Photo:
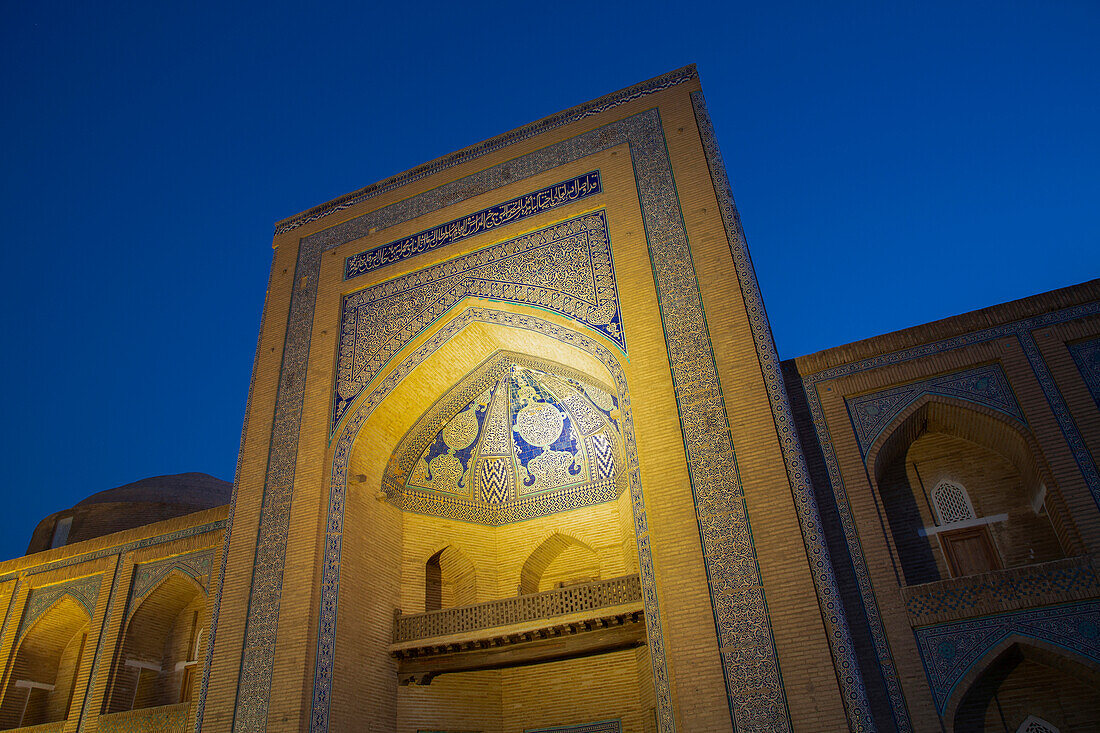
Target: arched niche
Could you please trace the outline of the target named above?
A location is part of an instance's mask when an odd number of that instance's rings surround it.
[[[1039,639],[1014,634],[1002,640],[977,661],[953,691],[945,706],[943,717],[948,730],[957,733],[986,730],[1026,730],[1030,733],[1045,730],[1094,730],[1100,728],[1100,710],[1094,702],[1100,698],[1100,665],[1061,647]],[[1027,721],[1040,721],[1052,727],[1042,728],[1035,725],[1028,731]]]
[[[319,679],[332,679],[332,697],[347,696],[370,701],[366,713],[384,727],[397,726],[397,676],[394,658],[385,651],[392,642],[394,613],[423,611],[428,570],[426,560],[445,545],[460,546],[476,568],[479,601],[514,596],[519,568],[526,556],[512,549],[513,537],[529,538],[531,530],[520,523],[498,527],[414,513],[384,492],[386,470],[402,442],[437,403],[492,359],[512,355],[533,363],[550,364],[607,389],[621,401],[627,394],[626,375],[614,351],[577,332],[575,325],[546,313],[539,318],[467,304],[451,318],[413,343],[359,397],[335,432],[332,444],[334,458],[329,477],[328,538],[322,589],[318,660]],[[619,496],[603,506],[610,519],[600,523],[615,532],[616,574],[637,572],[637,555],[627,477],[637,460],[617,445],[622,481]],[[622,405],[624,443],[634,444],[628,402]],[[506,573],[499,568],[500,559],[511,564]],[[499,532],[512,533],[502,541]]]
[[[868,470],[898,552],[905,583],[911,585],[979,571],[1049,561],[1080,551],[1080,541],[1066,510],[1062,497],[1029,429],[1014,418],[990,408],[939,395],[924,395],[897,416],[869,448],[866,458]],[[946,486],[955,487],[974,516],[964,520],[959,512],[950,512],[945,523],[936,505],[936,493]]]
[[[68,595],[64,595],[39,617],[17,642],[14,659],[0,712],[0,725],[4,729],[43,724],[68,719],[76,694],[76,685],[80,671],[87,657],[87,639],[90,617],[84,606]]]
[[[521,569],[518,590],[521,595],[534,593],[568,585],[594,581],[600,579],[600,564],[598,555],[586,544],[566,534],[555,532],[540,543],[528,556]]]
[[[430,556],[425,564],[425,611],[431,611],[473,604],[477,602],[477,574],[475,566],[463,552],[450,544]]]
[[[196,580],[178,570],[172,570],[147,594],[136,603],[128,617],[114,666],[109,694],[105,702],[105,712],[110,713],[180,703],[191,699],[194,681],[198,669],[199,649],[206,618],[206,592]]]

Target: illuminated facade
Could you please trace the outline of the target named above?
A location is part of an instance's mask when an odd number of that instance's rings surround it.
[[[1093,556],[1100,544],[1100,306],[1095,282],[780,363],[694,67],[686,67],[429,163],[280,222],[231,504],[67,544],[0,565],[5,670],[1,726],[35,730],[584,732],[982,729],[1071,730],[1100,724],[1100,585]],[[65,512],[38,532],[57,539]]]

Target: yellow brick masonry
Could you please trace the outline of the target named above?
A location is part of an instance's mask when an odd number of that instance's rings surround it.
[[[137,563],[159,560],[221,545],[221,530],[209,531],[176,540],[168,540],[167,536],[175,532],[224,520],[228,513],[227,505],[6,561],[0,563],[0,575],[17,574],[19,591],[13,596],[16,579],[5,581],[0,589],[0,612],[6,615],[8,621],[0,646],[0,659],[14,659],[16,636],[30,590],[97,574],[101,579],[84,653],[78,673],[69,716],[63,730],[67,733],[75,733],[81,716],[85,719],[84,731],[95,731],[123,623],[133,567]],[[152,543],[138,549],[127,549],[128,545],[152,538]],[[111,588],[116,566],[122,563],[118,586]],[[6,665],[0,689],[7,689],[10,661]],[[216,592],[216,577],[211,579],[208,588],[211,600]],[[84,702],[90,683],[92,692],[86,708]],[[204,659],[205,651],[201,650],[199,660]],[[96,678],[90,679],[94,665]],[[102,557],[92,557],[104,552],[109,553]]]
[[[618,356],[634,398],[634,418],[678,728],[691,732],[729,729],[730,719],[675,399],[629,151],[621,145],[338,247],[323,256],[311,341],[268,719],[271,730],[306,730],[312,681],[323,532],[332,450],[327,434],[341,295],[599,206],[607,209],[630,357]],[[257,364],[204,730],[229,730],[276,391],[299,240],[320,230],[615,120],[658,106],[665,129],[722,382],[787,692],[796,729],[819,730],[843,727],[843,712],[771,415],[743,305],[732,276],[732,264],[688,96],[699,84],[689,82],[482,156],[278,236]],[[416,566],[432,546],[417,546],[409,527],[429,520],[408,518],[376,497],[382,468],[399,440],[426,408],[480,360],[499,347],[539,355],[611,379],[591,358],[538,336],[473,323],[416,371],[419,393],[401,384],[362,429],[350,473],[368,477],[362,484],[349,484],[343,545],[337,650],[329,729],[385,729],[397,715],[393,661],[378,653],[390,632],[392,615],[358,599],[393,598],[393,607],[414,603],[403,574],[423,571]],[[346,256],[596,167],[602,172],[605,190],[599,197],[388,267],[346,284],[341,277]],[[514,541],[499,533],[495,556],[519,556],[555,522],[524,523]],[[541,664],[541,695],[576,694],[564,677]],[[572,328],[577,325],[552,313],[510,304],[479,302],[480,306],[525,313]],[[631,689],[652,703],[651,681],[638,686],[639,669],[649,671],[643,655],[630,658]],[[619,539],[617,548],[605,545],[600,556],[630,569],[632,543]],[[390,369],[443,325],[437,324],[394,357]],[[379,722],[362,720],[364,698],[378,705]],[[632,531],[624,502],[612,522]],[[499,570],[497,588],[506,590],[510,573]],[[594,523],[605,509],[590,512]]]

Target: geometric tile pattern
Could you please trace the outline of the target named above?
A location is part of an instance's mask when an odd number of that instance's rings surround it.
[[[352,402],[400,349],[467,296],[528,304],[560,313],[596,330],[625,351],[616,283],[604,211],[597,211],[570,219],[520,237],[491,246],[345,296],[342,305],[340,341],[330,429],[334,429]]]
[[[894,387],[871,394],[863,395],[846,401],[851,418],[861,450],[864,454],[885,427],[910,404],[925,394],[931,394],[952,397],[987,406],[1026,422],[1005,375],[998,363],[939,376],[911,384]]]
[[[758,359],[768,396],[806,549],[839,685],[850,729],[867,730],[873,728],[867,696],[842,605],[805,458],[796,435],[792,413],[785,389],[776,348],[719,147],[703,94],[692,91],[691,97],[702,144],[725,229]],[[742,517],[735,523],[751,548],[751,536],[747,517]],[[738,729],[752,724],[746,718],[752,708],[734,716]],[[711,563],[707,573],[723,572],[723,563]],[[768,728],[777,724],[762,719],[755,727]],[[739,703],[731,697],[731,710],[737,710]],[[730,686],[729,691],[733,697],[737,688]],[[715,593],[712,576],[712,598]]]
[[[68,595],[85,609],[90,619],[94,616],[95,606],[102,579],[101,575],[97,574],[47,586],[31,589],[28,594],[25,611],[16,635],[17,640],[38,620],[40,616],[64,595]]]
[[[1098,338],[1069,345],[1069,351],[1083,378],[1098,408],[1100,408],[1100,338]]]
[[[522,220],[602,192],[599,171],[592,171],[540,190],[482,210],[388,244],[382,245],[346,258],[344,279],[348,280],[393,263],[460,241],[501,226]]]
[[[841,474],[833,443],[817,388],[819,383],[972,345],[1010,337],[1017,338],[1096,503],[1100,508],[1100,474],[1031,334],[1033,330],[1100,314],[1100,303],[1093,302],[951,337],[947,339],[828,368],[812,374],[800,375],[815,431],[822,452],[839,517],[878,659],[896,719],[908,722],[904,700],[889,644]]]
[[[955,688],[975,663],[1005,638],[1015,636],[1040,640],[1071,651],[1100,664],[1100,602],[1090,601],[1074,604],[1048,607],[920,628],[914,631],[936,707],[942,715]]]
[[[903,588],[906,611],[913,626],[923,626],[943,620],[952,620],[994,612],[1020,609],[1040,603],[1048,605],[1092,598],[1100,596],[1100,574],[1087,556],[991,572],[978,576],[950,579]]]
[[[213,549],[206,550],[152,562],[138,564],[135,568],[131,588],[127,618],[135,611],[145,596],[149,593],[172,571],[176,570],[193,579],[205,590],[208,585],[208,578],[213,556]]]
[[[262,329],[258,329],[256,349],[254,355],[253,367],[247,395],[228,515],[225,521],[221,551],[219,557],[217,590],[210,612],[207,651],[197,698],[195,732],[201,731],[204,716],[206,696],[212,667],[220,608],[228,555],[232,534],[234,510],[241,478],[241,469],[244,452],[244,443],[248,429],[255,388],[256,373],[262,342]],[[270,291],[275,273],[273,260],[269,274],[268,291]]]

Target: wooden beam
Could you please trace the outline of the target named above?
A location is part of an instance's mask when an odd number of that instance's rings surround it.
[[[400,653],[398,661],[399,684],[430,684],[432,678],[441,674],[508,668],[589,656],[638,647],[646,643],[646,627],[643,619],[627,619],[623,624],[609,625],[589,631],[581,631],[540,638],[535,635],[525,635],[531,640],[509,641],[499,646],[407,656]]]

